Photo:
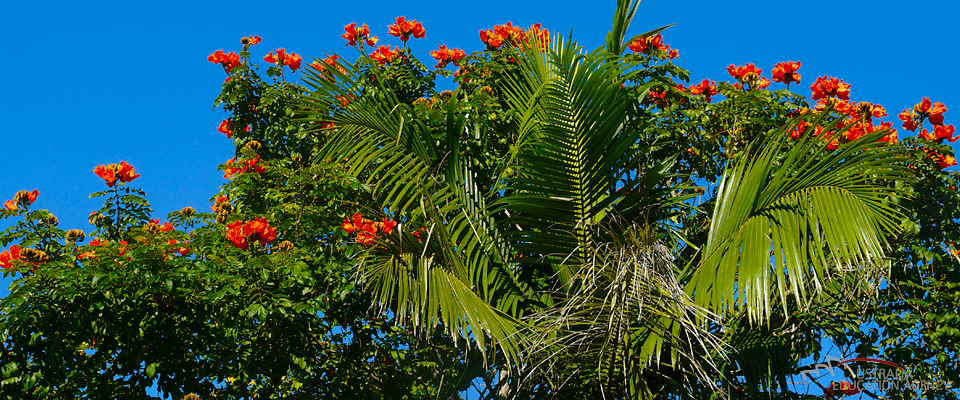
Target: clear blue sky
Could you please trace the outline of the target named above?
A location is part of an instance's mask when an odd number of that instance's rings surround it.
[[[441,44],[473,51],[483,49],[476,31],[509,21],[522,27],[541,22],[546,28],[566,34],[572,27],[575,38],[592,49],[602,43],[611,23],[614,0],[588,1],[380,2],[282,1],[273,3],[194,1],[152,2],[7,2],[0,16],[0,35],[4,47],[0,73],[6,80],[0,88],[0,139],[0,202],[12,198],[16,190],[40,190],[36,207],[47,208],[59,217],[62,229],[91,229],[85,218],[101,204],[87,195],[106,187],[92,172],[94,166],[126,160],[142,175],[134,184],[146,190],[158,218],[185,206],[208,210],[208,200],[224,181],[217,165],[233,156],[233,144],[215,129],[225,114],[211,107],[225,76],[222,68],[205,60],[214,50],[236,51],[242,35],[260,35],[264,42],[252,48],[255,61],[279,46],[302,55],[307,63],[334,51],[351,60],[356,56],[340,37],[344,24],[366,22],[383,43],[400,44],[385,31],[400,14],[422,22],[427,38],[410,40],[416,55],[431,65],[428,52]],[[955,24],[960,10],[955,1],[769,1],[644,0],[628,35],[632,35],[675,22],[664,34],[665,42],[680,50],[679,64],[692,71],[692,80],[729,80],[725,66],[753,62],[769,76],[774,63],[790,60],[803,62],[801,93],[809,95],[809,85],[819,75],[837,76],[852,84],[852,99],[883,104],[899,128],[896,114],[918,102],[925,95],[948,106],[945,123],[960,124],[960,85],[956,79],[960,60],[960,32]],[[0,296],[5,294],[8,281],[0,281]],[[0,230],[10,225],[0,221]]]
[[[85,217],[101,203],[86,196],[105,186],[92,172],[93,166],[126,160],[143,176],[134,183],[145,188],[158,218],[187,205],[203,210],[223,180],[216,166],[232,156],[232,143],[215,129],[225,113],[211,108],[224,77],[223,69],[205,60],[216,49],[239,50],[238,38],[255,33],[264,40],[252,49],[256,60],[279,46],[300,54],[307,60],[335,51],[350,59],[356,56],[339,36],[348,22],[367,22],[384,43],[400,44],[385,31],[399,14],[423,22],[427,38],[411,40],[410,45],[423,60],[430,61],[428,52],[441,44],[473,51],[483,48],[476,31],[509,21],[524,26],[539,22],[552,31],[569,32],[590,48],[601,44],[610,25],[614,0],[543,2],[518,0],[475,2],[278,2],[268,6],[262,2],[171,1],[167,2],[9,2],[0,15],[0,34],[6,48],[0,70],[6,80],[0,89],[3,149],[0,153],[0,201],[10,199],[18,189],[40,189],[37,207],[47,208],[60,218],[62,228],[90,229]],[[665,41],[681,51],[678,62],[692,72],[692,79],[730,80],[724,68],[730,64],[756,63],[768,75],[776,61],[801,60],[802,93],[819,74],[839,77],[852,84],[852,99],[881,103],[896,122],[896,114],[927,96],[948,106],[945,122],[960,124],[960,86],[955,78],[960,60],[960,34],[955,25],[960,7],[947,0],[906,3],[899,1],[688,1],[644,0],[629,35],[676,22],[664,35]]]

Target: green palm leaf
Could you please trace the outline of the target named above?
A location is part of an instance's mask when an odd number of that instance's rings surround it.
[[[822,139],[811,135],[796,143],[786,133],[801,120],[797,119],[765,137],[755,148],[743,154],[725,172],[720,184],[706,245],[703,249],[701,263],[693,273],[687,287],[696,302],[720,313],[736,304],[744,304],[753,320],[769,317],[776,302],[785,306],[788,294],[794,295],[799,304],[805,304],[831,274],[842,273],[842,267],[867,268],[884,262],[885,235],[895,232],[901,214],[889,200],[905,195],[888,183],[910,179],[911,174],[905,166],[904,150],[899,146],[876,142],[880,134],[870,135],[845,145],[835,151],[828,151]]]

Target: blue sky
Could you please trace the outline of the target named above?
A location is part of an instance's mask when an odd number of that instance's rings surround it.
[[[100,205],[99,199],[88,199],[88,194],[106,187],[92,172],[94,166],[126,160],[143,176],[133,183],[145,189],[158,218],[185,206],[208,210],[210,198],[224,181],[216,166],[233,156],[233,144],[215,129],[225,114],[211,107],[226,74],[205,59],[213,50],[238,51],[241,36],[256,34],[264,41],[251,49],[255,60],[279,46],[302,55],[306,61],[335,52],[350,60],[356,56],[340,37],[344,24],[366,22],[383,43],[401,43],[386,34],[387,26],[400,14],[421,21],[427,38],[410,40],[414,53],[431,66],[428,52],[441,44],[470,51],[483,49],[476,31],[509,21],[524,27],[539,22],[552,31],[566,33],[573,29],[574,38],[590,48],[602,44],[612,19],[615,0],[553,2],[518,0],[473,2],[321,2],[177,1],[155,2],[8,2],[0,16],[0,34],[4,47],[0,75],[6,77],[0,89],[0,116],[5,123],[0,128],[0,201],[11,199],[17,190],[40,190],[36,206],[52,210],[64,229],[91,229],[85,218]],[[680,51],[678,63],[692,72],[691,80],[731,80],[724,67],[753,62],[769,76],[775,62],[802,61],[800,93],[809,94],[809,85],[820,75],[837,76],[852,84],[852,100],[882,103],[896,123],[896,114],[927,96],[952,108],[945,115],[947,124],[960,124],[960,86],[956,78],[960,56],[960,30],[955,29],[960,7],[948,0],[907,3],[900,1],[769,1],[643,0],[629,36],[672,23],[678,24],[664,32],[664,41]],[[0,283],[0,296],[6,293],[7,280]]]
[[[9,200],[18,189],[39,189],[38,207],[47,208],[60,218],[62,228],[90,229],[85,217],[101,203],[86,196],[105,187],[92,172],[93,166],[126,160],[143,176],[134,183],[146,190],[158,218],[188,205],[204,210],[223,179],[216,166],[232,156],[232,143],[215,130],[224,113],[211,107],[225,75],[221,68],[206,61],[206,56],[217,49],[238,50],[240,37],[256,33],[264,42],[252,48],[255,61],[280,46],[302,55],[307,61],[334,51],[351,60],[355,55],[339,36],[348,22],[368,23],[383,43],[399,44],[385,29],[399,14],[422,22],[427,36],[409,43],[419,57],[430,62],[428,52],[443,44],[471,51],[483,49],[476,31],[509,21],[524,26],[539,22],[552,31],[567,33],[572,27],[575,38],[591,48],[601,44],[611,23],[614,0],[543,2],[517,0],[508,2],[279,2],[267,7],[261,2],[59,2],[43,3],[11,2],[0,16],[0,34],[7,48],[0,72],[7,79],[0,91],[3,149],[0,153],[0,198]],[[954,78],[960,56],[960,35],[954,26],[959,7],[945,0],[921,2],[910,8],[900,1],[815,1],[774,3],[758,1],[686,1],[644,0],[628,34],[632,35],[675,22],[665,33],[665,41],[681,51],[678,63],[692,72],[692,79],[729,80],[725,66],[753,62],[768,75],[776,61],[798,60],[803,63],[801,93],[809,93],[808,85],[819,75],[837,76],[852,84],[852,98],[884,104],[891,118],[926,95],[951,107],[960,107],[960,88]],[[946,112],[946,123],[959,123],[960,109]]]

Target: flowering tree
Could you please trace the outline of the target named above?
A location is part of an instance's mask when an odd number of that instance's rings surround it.
[[[955,141],[953,126],[944,124],[945,105],[926,100],[899,115],[904,128],[919,135],[901,140],[881,105],[851,99],[851,86],[832,76],[815,79],[810,100],[788,90],[801,82],[800,62],[777,63],[768,79],[754,63],[726,68],[732,81],[692,83],[659,29],[628,39],[625,34],[639,3],[620,1],[605,45],[592,52],[538,25],[522,28],[508,23],[478,32],[487,50],[471,54],[443,45],[430,53],[437,63],[431,68],[413,57],[409,47],[427,36],[421,22],[400,16],[388,30],[403,46],[380,45],[366,24],[349,23],[341,36],[358,54],[353,62],[336,53],[304,65],[303,57],[280,47],[265,54],[266,79],[250,59],[259,36],[242,37],[240,53],[219,50],[207,57],[228,74],[216,103],[230,114],[216,129],[236,143],[236,153],[220,167],[229,180],[213,198],[210,213],[187,208],[155,220],[133,166],[124,162],[94,168],[107,185],[104,206],[90,215],[93,231],[61,230],[50,212],[33,209],[38,192],[19,192],[0,209],[0,218],[23,218],[0,236],[0,267],[19,276],[0,312],[4,341],[0,395],[6,398],[145,397],[150,385],[175,398],[373,397],[453,398],[474,382],[484,398],[535,397],[711,397],[717,392],[734,397],[789,393],[786,381],[799,359],[819,351],[818,334],[867,343],[881,339],[860,333],[857,323],[870,318],[891,332],[921,328],[906,361],[932,340],[953,352],[948,315],[923,313],[897,323],[903,303],[920,307],[932,288],[940,308],[957,303],[942,286],[956,256],[956,175],[943,170],[956,163],[944,140]],[[457,90],[437,92],[437,79],[453,76]],[[865,310],[849,298],[866,295],[880,297]],[[926,363],[934,374],[950,367],[939,360]],[[889,273],[891,285],[878,293],[875,283]],[[919,261],[897,273],[898,260]],[[880,350],[866,346],[858,354],[871,355]],[[911,272],[931,273],[917,283]]]

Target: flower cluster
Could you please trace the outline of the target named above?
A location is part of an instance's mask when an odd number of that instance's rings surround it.
[[[392,51],[389,45],[385,45],[377,48],[377,50],[370,54],[370,57],[376,61],[381,65],[384,65],[388,63],[392,63],[397,57],[400,51],[399,47],[395,47]]]
[[[365,43],[370,46],[374,46],[378,42],[378,38],[376,36],[372,37],[369,36],[369,29],[368,25],[364,23],[362,27],[358,27],[355,22],[348,25],[344,26],[345,34],[340,35],[349,42],[345,46],[354,46]]]
[[[395,25],[388,25],[390,35],[401,38],[399,39],[404,42],[409,40],[411,35],[415,38],[425,38],[425,31],[420,22],[414,20],[406,21],[405,16],[401,16],[396,19]]]
[[[756,68],[753,63],[748,63],[743,66],[736,66],[732,64],[727,67],[727,72],[733,77],[738,80],[741,85],[751,85],[751,87],[762,88],[768,87],[771,83],[769,79],[761,76],[763,70]]]
[[[810,87],[813,93],[811,97],[812,100],[819,100],[834,97],[844,100],[849,100],[850,88],[851,84],[845,83],[840,79],[834,78],[828,78],[824,76],[820,76]]]
[[[801,62],[787,62],[783,62],[776,64],[772,72],[772,81],[782,83],[788,85],[793,82],[800,83],[801,75],[795,72],[801,67]]]
[[[4,269],[8,269],[13,267],[12,261],[21,259],[21,255],[20,246],[16,245],[12,245],[7,251],[0,252],[0,266]]]
[[[263,165],[259,164],[260,159],[258,156],[245,160],[237,161],[236,156],[225,163],[224,172],[224,178],[230,179],[232,176],[249,172],[263,173],[266,169]]]
[[[932,134],[925,129],[922,130],[919,136],[925,139],[937,141],[941,141],[945,139],[951,142],[955,142],[959,137],[952,137],[955,130],[954,125],[943,125],[943,114],[948,110],[943,103],[938,102],[934,103],[928,98],[924,97],[921,102],[916,104],[912,109],[905,110],[899,114],[899,118],[903,121],[903,127],[908,130],[914,131],[923,124],[925,119],[931,123],[934,127],[934,133]]]
[[[389,235],[396,226],[397,222],[384,218],[379,223],[362,217],[361,213],[354,213],[352,219],[347,219],[342,222],[341,227],[348,233],[356,233],[356,243],[369,244],[373,243],[378,231],[384,234]]]
[[[550,42],[549,31],[546,29],[542,29],[542,24],[536,23],[525,32],[521,27],[513,26],[511,22],[508,22],[502,25],[497,25],[492,29],[480,30],[479,35],[482,42],[486,45],[488,50],[495,50],[507,43],[513,46],[517,46],[521,42],[526,43],[527,34],[537,38],[541,46]]]
[[[171,239],[166,243],[170,246],[174,246],[171,251],[175,254],[178,254],[182,256],[187,255],[191,250],[188,248],[180,245],[185,245],[190,243],[189,241],[185,241],[181,242],[175,239]],[[167,259],[167,253],[166,249],[163,253],[163,260],[166,261]]]
[[[459,66],[459,60],[466,56],[464,51],[456,48],[452,49],[447,49],[446,45],[441,45],[438,50],[431,51],[430,55],[435,58],[438,62],[435,68],[444,68],[449,62]]]
[[[658,34],[654,36],[640,38],[635,41],[627,45],[629,49],[635,52],[649,55],[661,53],[670,59],[676,59],[679,55],[678,50],[675,49],[671,50],[669,45],[664,45],[662,42],[662,34]]]
[[[118,180],[122,183],[128,183],[141,176],[135,173],[134,167],[122,160],[119,164],[110,164],[106,166],[99,165],[94,168],[94,173],[98,176],[105,180],[108,187],[113,187]]]
[[[4,204],[5,208],[11,211],[17,210],[21,207],[29,206],[31,204],[36,201],[39,192],[36,188],[34,191],[30,192],[23,190],[17,192],[12,200],[7,200]]]
[[[216,64],[220,64],[228,73],[241,64],[240,58],[238,54],[234,52],[227,53],[225,54],[222,50],[218,50],[208,56],[208,61]]]
[[[160,224],[159,219],[154,219],[149,223],[144,226],[144,230],[154,233],[173,231],[175,229],[169,221],[166,222],[162,225]]]
[[[220,132],[226,135],[228,139],[232,137],[233,133],[230,128],[230,124],[231,126],[233,120],[223,119],[217,129]],[[248,124],[244,129],[245,132],[249,132],[252,130]]]
[[[270,242],[276,239],[276,228],[270,227],[266,219],[255,217],[253,220],[244,222],[242,221],[237,221],[227,225],[228,229],[226,233],[226,237],[234,246],[243,250],[247,249],[250,243],[254,241],[258,242],[260,246],[264,246]]]
[[[275,64],[279,66],[287,66],[294,72],[301,67],[302,57],[294,53],[287,53],[284,48],[279,48],[274,52],[273,50],[264,57],[264,61],[271,64]]]
[[[325,76],[330,80],[334,80],[335,78],[334,74],[325,71],[333,71],[334,68],[342,74],[346,74],[348,72],[336,62],[340,58],[336,55],[332,55],[324,59],[322,63],[316,60],[313,61],[310,66],[317,70],[321,76]]]
[[[713,95],[717,95],[718,93],[716,83],[712,82],[708,79],[704,79],[700,84],[690,86],[689,89],[690,94],[695,95],[705,95],[707,103],[711,101]]]
[[[252,45],[256,45],[260,43],[262,39],[262,38],[256,35],[250,35],[245,37],[241,38],[241,44],[246,45],[244,46]]]
[[[935,150],[927,148],[924,148],[923,151],[930,157],[932,161],[938,164],[941,170],[942,170],[951,166],[958,165],[957,161],[955,157],[950,155],[944,155]]]

